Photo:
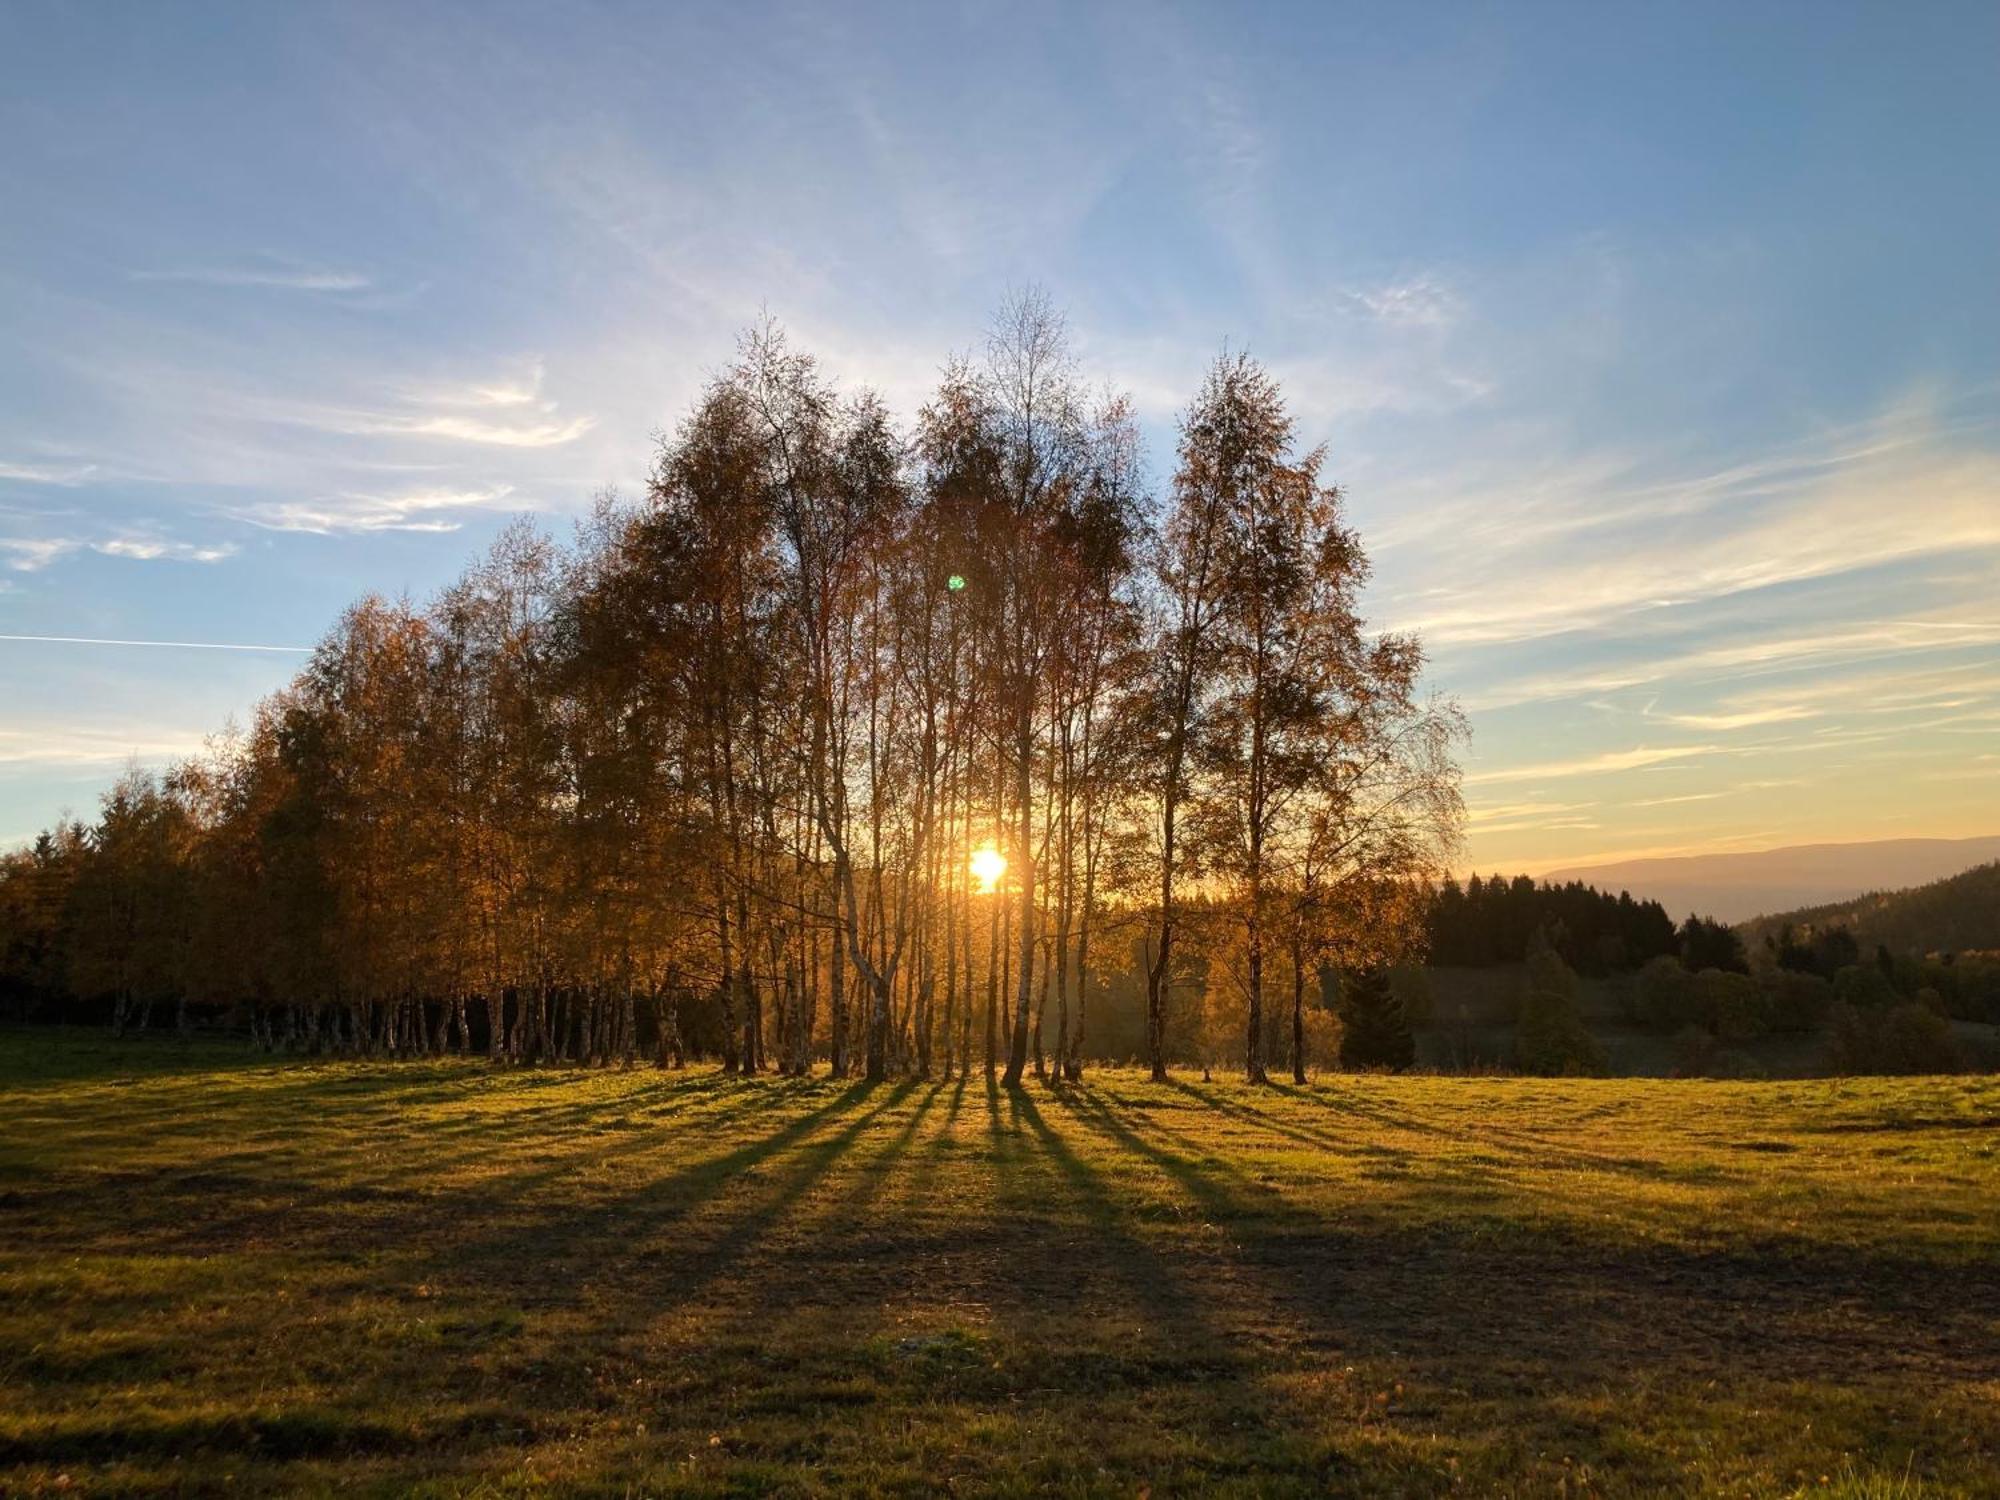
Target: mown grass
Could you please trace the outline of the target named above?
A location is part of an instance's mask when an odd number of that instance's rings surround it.
[[[714,1073],[508,1071],[481,1062],[271,1062],[228,1047],[0,1031],[0,1492],[505,1494],[1002,1493],[1995,1494],[2000,1464],[2000,1081],[1968,1078],[1780,1083],[1331,1078],[1306,1088],[1150,1082],[1105,1070],[1079,1088],[728,1079]]]

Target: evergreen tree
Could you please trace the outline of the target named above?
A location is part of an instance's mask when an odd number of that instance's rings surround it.
[[[1532,937],[1528,954],[1529,984],[1521,1005],[1515,1039],[1515,1062],[1525,1072],[1547,1076],[1601,1075],[1608,1063],[1603,1049],[1581,1020],[1575,976],[1540,931]]]
[[[1684,966],[1693,972],[1715,969],[1742,974],[1748,972],[1747,958],[1740,935],[1721,921],[1690,914],[1679,931],[1680,957]]]
[[[1414,1042],[1401,1000],[1390,981],[1388,970],[1380,965],[1367,967],[1347,977],[1341,986],[1343,1027],[1339,1053],[1342,1065],[1351,1068],[1385,1067],[1400,1071],[1415,1062]]]

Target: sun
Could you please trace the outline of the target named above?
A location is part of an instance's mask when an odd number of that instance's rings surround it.
[[[970,869],[980,893],[990,893],[996,890],[1007,869],[1008,861],[997,849],[987,846],[974,851],[970,858]]]

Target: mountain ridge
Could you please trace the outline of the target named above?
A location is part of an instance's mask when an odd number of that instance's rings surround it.
[[[1635,898],[1659,900],[1677,920],[1695,912],[1735,924],[1926,886],[2000,859],[2000,834],[1953,839],[1921,838],[1803,844],[1758,851],[1642,859],[1550,869],[1539,878],[1556,882],[1580,880],[1603,889],[1628,889]]]
[[[1978,865],[1940,880],[1900,890],[1870,892],[1848,900],[1760,916],[1738,925],[1747,943],[1756,946],[1788,926],[1799,932],[1842,926],[1850,930],[1864,953],[1881,944],[1895,953],[1945,953],[2000,950],[2000,861]]]

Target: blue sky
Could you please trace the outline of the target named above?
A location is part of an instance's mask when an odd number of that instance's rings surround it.
[[[361,591],[430,593],[522,509],[563,531],[601,487],[639,488],[652,444],[765,307],[845,381],[873,383],[906,414],[1011,286],[1040,281],[1067,310],[1085,363],[1139,402],[1158,483],[1170,472],[1173,416],[1225,339],[1273,366],[1375,554],[1374,618],[1425,634],[1438,684],[1470,711],[1471,859],[1518,868],[1833,839],[2000,832],[2000,11],[1989,5],[1456,6],[42,5],[10,0],[0,24],[0,636],[308,646]],[[25,837],[65,806],[86,812],[123,763],[187,750],[296,669],[287,653],[0,639],[0,842]]]

